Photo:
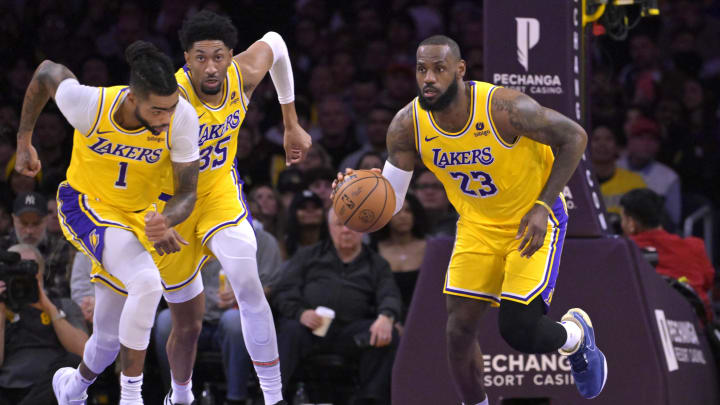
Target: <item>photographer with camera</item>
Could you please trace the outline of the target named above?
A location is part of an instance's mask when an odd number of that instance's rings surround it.
[[[22,261],[17,260],[17,256],[1,252],[0,263],[0,405],[27,405],[56,403],[52,388],[52,373],[60,367],[67,366],[73,367],[80,363],[85,343],[89,339],[80,308],[69,299],[49,299],[44,289],[43,277],[45,264],[41,253],[36,247],[28,244],[19,244],[9,247],[8,252],[18,252]]]

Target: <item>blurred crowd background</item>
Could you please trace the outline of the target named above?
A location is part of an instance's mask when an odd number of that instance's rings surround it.
[[[0,0],[0,133],[0,248],[22,243],[37,246],[45,260],[45,286],[49,296],[73,298],[89,324],[93,306],[87,296],[71,290],[71,278],[83,278],[70,270],[84,266],[61,234],[54,200],[58,184],[64,179],[70,156],[73,130],[51,102],[39,118],[33,139],[42,163],[42,173],[32,179],[14,172],[15,138],[25,90],[37,65],[46,58],[67,65],[84,85],[101,86],[126,84],[128,72],[123,49],[135,40],[151,41],[168,54],[179,68],[185,64],[177,33],[185,17],[205,8],[230,16],[239,30],[239,53],[269,30],[279,32],[288,44],[295,77],[296,105],[301,124],[312,136],[313,146],[304,163],[285,168],[280,110],[269,76],[255,91],[239,135],[237,162],[254,219],[271,237],[274,248],[273,277],[266,287],[272,302],[272,286],[281,284],[284,269],[300,249],[330,239],[326,214],[333,176],[340,169],[382,167],[386,157],[385,134],[395,112],[415,97],[415,53],[418,42],[433,34],[446,34],[458,42],[467,65],[466,79],[483,80],[483,1],[445,0],[263,0],[206,1],[202,0],[127,1],[73,0]],[[629,190],[648,187],[660,198],[656,200],[663,230],[681,234],[684,219],[700,207],[720,205],[720,108],[720,3],[716,0],[660,0],[660,16],[643,19],[622,42],[600,35],[591,37],[589,53],[590,73],[587,84],[589,153],[609,211],[616,214],[614,232],[636,233],[620,215],[633,201],[621,200]],[[407,309],[428,238],[453,237],[456,217],[440,183],[431,173],[418,167],[404,210],[382,231],[363,238],[363,242],[388,262]],[[13,213],[19,208],[16,198],[32,191],[46,198],[47,212],[27,220]],[[713,267],[703,261],[702,280],[689,283],[709,302],[715,285]],[[706,253],[719,258],[717,242]],[[683,276],[682,264],[672,270]]]

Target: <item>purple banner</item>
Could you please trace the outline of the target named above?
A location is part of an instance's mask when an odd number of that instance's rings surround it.
[[[683,297],[667,285],[644,260],[632,242],[622,238],[568,239],[565,246],[557,287],[549,316],[557,320],[570,308],[579,307],[588,312],[592,319],[598,344],[606,355],[609,367],[607,384],[602,394],[591,402],[598,405],[675,404],[719,404],[718,373],[706,340],[690,306]],[[449,240],[433,240],[428,242],[428,252],[421,270],[393,371],[393,404],[404,405],[460,404],[460,400],[454,391],[447,366],[445,333],[446,313],[442,286],[453,243]],[[500,335],[497,325],[497,309],[490,309],[483,321],[480,342],[483,354],[483,381],[492,405],[501,405],[504,398],[548,398],[551,405],[579,405],[587,402],[579,395],[574,385],[567,360],[555,353],[533,355],[520,353],[510,348]]]
[[[533,1],[521,0],[505,0],[501,1],[486,1],[484,7],[484,61],[486,81],[528,94],[544,106],[555,110],[583,124],[582,94],[583,90],[582,36],[580,1],[556,0]],[[606,235],[607,228],[602,200],[598,186],[592,182],[588,164],[585,158],[573,176],[564,192],[569,201],[570,218],[567,237],[591,237]]]

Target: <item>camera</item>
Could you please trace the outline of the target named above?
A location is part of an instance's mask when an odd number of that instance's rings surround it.
[[[10,309],[14,311],[18,310],[27,304],[37,302],[39,298],[39,291],[37,278],[38,266],[36,262],[29,260],[21,260],[18,253],[4,251],[0,251],[0,280],[5,282],[6,290],[0,296],[0,302],[5,302]]]

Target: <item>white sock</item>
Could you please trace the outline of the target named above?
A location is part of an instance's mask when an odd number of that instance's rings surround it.
[[[89,380],[83,377],[80,373],[78,369],[75,369],[72,376],[68,381],[66,389],[67,389],[66,394],[70,399],[78,399],[84,396],[84,394],[87,389],[96,379]]]
[[[121,373],[120,379],[121,387],[120,404],[123,405],[124,401],[135,404],[139,401],[142,403],[142,390],[143,376],[142,372],[139,376],[133,377],[129,377]]]
[[[563,351],[570,352],[574,352],[577,348],[583,336],[583,332],[577,324],[571,321],[564,321],[560,323],[565,329],[567,333],[567,339],[565,343],[561,348]]]
[[[192,391],[192,375],[186,382],[180,383],[176,382],[175,378],[171,376],[171,381],[172,393],[171,398],[172,402],[177,403],[187,403],[189,404],[193,402],[194,398]]]

